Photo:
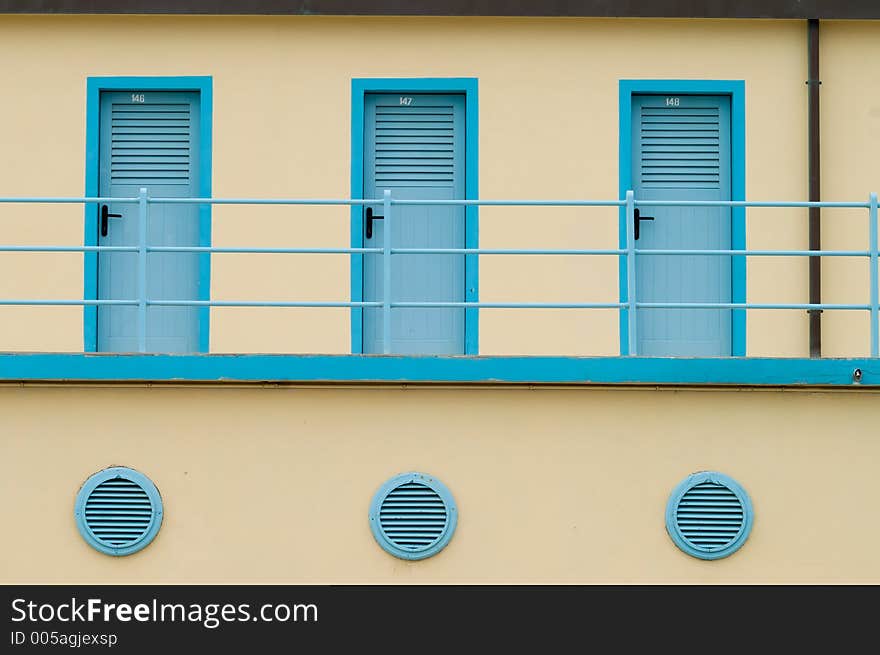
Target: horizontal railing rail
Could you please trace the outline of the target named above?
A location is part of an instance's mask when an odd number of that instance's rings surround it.
[[[146,352],[147,307],[154,306],[232,307],[382,308],[384,352],[391,354],[390,334],[391,314],[394,308],[535,309],[610,309],[627,310],[628,354],[638,355],[638,326],[636,309],[837,310],[869,311],[870,317],[870,351],[873,358],[880,356],[880,295],[878,279],[878,201],[876,193],[871,193],[867,201],[852,201],[636,200],[631,189],[621,200],[431,200],[394,198],[388,189],[381,198],[363,199],[177,198],[149,197],[147,188],[141,188],[137,197],[0,197],[0,204],[138,204],[139,237],[137,246],[116,246],[0,245],[0,253],[15,252],[76,253],[126,252],[138,254],[138,297],[129,299],[0,299],[0,306],[138,306],[138,352]],[[314,248],[179,246],[150,246],[146,231],[149,209],[152,204],[323,206],[383,206],[386,235],[390,235],[394,206],[529,207],[618,207],[624,211],[626,231],[625,248],[546,249],[496,248],[396,248],[386,240],[382,247]],[[148,253],[244,254],[314,254],[381,255],[383,297],[377,301],[291,301],[168,299],[148,298],[146,291]],[[394,255],[449,255],[488,256],[511,255],[616,256],[624,259],[626,272],[626,297],[618,302],[571,302],[393,301],[391,291]],[[649,302],[639,301],[636,274],[636,257],[662,256],[797,257],[838,257],[867,258],[869,262],[869,296],[866,303]],[[656,207],[803,208],[867,209],[869,223],[868,248],[856,250],[644,249],[635,246],[635,210],[639,205]]]

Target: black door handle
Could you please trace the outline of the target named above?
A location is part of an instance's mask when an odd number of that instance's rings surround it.
[[[634,210],[634,239],[638,240],[640,236],[640,221],[654,220],[654,216],[640,216],[640,211],[637,207]]]
[[[373,230],[373,220],[382,220],[385,216],[374,216],[372,208],[368,207],[366,210],[365,235],[367,239],[372,238]]]
[[[109,208],[106,204],[101,206],[100,214],[101,224],[100,230],[101,236],[107,237],[108,233],[108,218],[112,217],[115,218],[120,218],[123,216],[120,214],[113,214],[109,213]]]

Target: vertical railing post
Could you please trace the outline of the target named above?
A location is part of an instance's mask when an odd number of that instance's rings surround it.
[[[147,188],[140,187],[138,197],[138,266],[137,285],[138,293],[137,326],[138,351],[142,353],[146,352],[147,312],[147,239],[148,231],[147,227],[148,205]]]
[[[870,223],[869,230],[870,266],[870,319],[871,357],[876,358],[880,355],[880,292],[878,290],[878,193],[871,193],[869,197],[869,219]]]
[[[636,302],[636,284],[635,233],[634,229],[635,223],[635,212],[634,191],[629,189],[626,193],[626,240],[627,262],[627,299],[628,353],[632,357],[638,354]]]
[[[392,219],[391,190],[385,189],[383,196],[383,212],[384,216],[383,233],[383,352],[389,355],[392,351],[391,329],[392,277],[392,261],[391,257],[392,239]]]

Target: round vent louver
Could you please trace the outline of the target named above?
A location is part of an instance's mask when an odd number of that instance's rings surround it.
[[[424,474],[412,472],[397,476],[384,484],[373,497],[369,518],[372,532],[376,540],[383,549],[398,558],[409,560],[420,560],[436,554],[447,545],[453,534],[457,521],[457,510],[450,491],[439,481]]]
[[[712,560],[728,556],[740,548],[749,536],[753,519],[752,505],[747,493],[737,482],[725,475],[717,472],[700,472],[690,476],[676,487],[669,499],[666,511],[666,523],[667,531],[674,542],[685,553],[701,559]]]
[[[126,467],[110,467],[90,476],[79,490],[75,505],[75,517],[78,529],[86,542],[102,553],[119,556],[132,554],[146,547],[156,535],[162,523],[163,508],[158,490],[150,480],[138,472]]]

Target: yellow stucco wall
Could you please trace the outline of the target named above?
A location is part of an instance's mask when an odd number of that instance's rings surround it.
[[[880,98],[873,90],[880,87],[880,67],[872,63],[880,60],[880,21],[823,21],[821,30],[822,48],[821,126],[822,134],[822,193],[825,200],[866,199],[866,192],[880,190]],[[838,302],[866,302],[869,291],[867,261],[826,257],[822,265],[824,294]],[[830,356],[841,356],[854,351],[867,354],[868,314],[859,312],[825,312],[823,318],[824,353]],[[868,240],[868,223],[863,210],[825,210],[823,214],[822,237],[823,249],[863,249]]]
[[[348,197],[350,179],[350,80],[354,77],[479,77],[480,193],[483,198],[613,198],[618,190],[618,80],[626,78],[744,79],[746,84],[746,186],[749,199],[805,199],[807,195],[806,144],[806,41],[804,21],[766,21],[443,18],[3,16],[0,23],[0,84],[7,92],[0,107],[0,195],[82,195],[84,175],[85,79],[93,75],[212,75],[214,87],[213,189],[216,196]],[[823,196],[828,199],[861,199],[880,187],[875,162],[880,140],[880,70],[863,62],[880,60],[880,25],[876,22],[822,22],[822,116]],[[214,257],[212,293],[216,299],[348,300],[349,270],[346,256],[223,255]],[[483,310],[481,317],[481,352],[488,353],[618,354],[617,313],[607,310]],[[211,344],[213,351],[348,352],[350,341],[349,315],[345,309],[238,309],[213,309]],[[480,283],[482,300],[617,300],[617,266],[613,258],[482,258]],[[616,247],[616,212],[601,210],[483,208],[479,235],[483,247]],[[343,208],[220,208],[214,212],[214,245],[348,246],[348,212]],[[7,297],[82,297],[81,255],[1,254],[0,295]],[[0,343],[3,350],[82,350],[82,325],[80,308],[17,308],[0,307]],[[4,243],[82,244],[82,211],[77,207],[0,207],[0,234]],[[751,311],[748,318],[749,355],[804,355],[807,351],[807,321],[803,311]],[[807,261],[755,257],[748,266],[748,296],[755,302],[805,302]],[[807,210],[753,210],[748,215],[748,246],[755,248],[806,248]],[[825,312],[825,352],[858,356],[867,352],[867,315]],[[865,262],[826,261],[825,301],[866,301]],[[825,212],[824,239],[827,247],[864,248],[866,235],[865,212]]]
[[[878,492],[876,469],[880,448],[876,433],[879,397],[875,392],[674,390],[577,388],[338,388],[30,387],[0,386],[0,493],[5,500],[0,507],[0,583],[875,583],[880,583]],[[80,538],[72,515],[77,490],[89,475],[112,464],[139,469],[156,483],[165,504],[164,524],[152,544],[132,556],[116,558],[97,553]],[[459,507],[459,523],[451,543],[435,557],[415,563],[392,558],[373,541],[367,518],[371,496],[389,477],[413,469],[436,476],[449,487]],[[751,536],[738,552],[714,563],[691,558],[677,549],[665,532],[664,511],[670,493],[689,473],[715,469],[736,479],[750,495],[756,513]]]

